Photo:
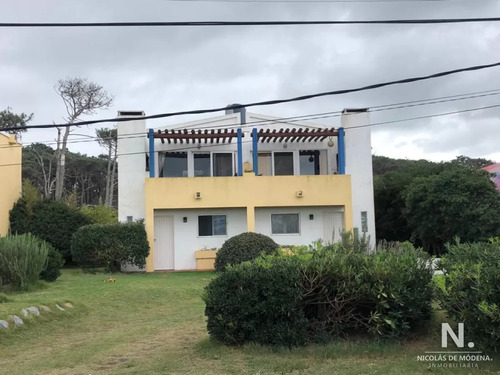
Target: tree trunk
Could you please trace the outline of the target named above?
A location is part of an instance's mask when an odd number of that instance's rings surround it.
[[[61,146],[58,152],[57,160],[56,173],[55,200],[61,200],[64,188],[65,170],[65,159],[67,150],[66,145],[67,147],[67,142],[70,132],[70,128],[68,125],[65,130],[63,137]],[[58,144],[60,138],[58,135]]]

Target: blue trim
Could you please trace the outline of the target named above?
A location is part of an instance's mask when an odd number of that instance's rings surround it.
[[[341,127],[338,130],[338,173],[342,175],[346,174],[345,173],[345,156],[344,129],[345,128]]]
[[[242,131],[240,127],[238,130],[237,128],[237,148],[238,176],[242,176],[243,172],[242,152]]]
[[[155,176],[155,157],[154,136],[154,131],[153,129],[149,129],[148,135],[149,141],[149,164],[150,178],[154,178]]]
[[[252,131],[252,135],[253,155],[253,169],[256,176],[258,176],[258,138],[257,129],[253,127]]]

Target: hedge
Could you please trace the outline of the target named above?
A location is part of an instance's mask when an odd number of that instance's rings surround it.
[[[145,229],[143,223],[135,223],[95,224],[85,226],[78,229],[71,241],[71,250],[74,260],[86,271],[95,271],[96,268],[103,267],[109,272],[119,272],[124,264],[128,263],[136,266],[140,268],[144,268],[146,258],[149,254],[149,245]]]
[[[442,307],[447,311],[447,315],[456,322],[464,323],[465,336],[467,340],[475,343],[476,350],[485,350],[497,352],[500,348],[500,238],[486,243],[479,243],[463,244],[458,242],[446,245],[447,252],[446,256],[442,258],[439,266],[443,271],[445,279],[444,291],[439,294],[439,300]]]
[[[229,267],[218,275],[208,286],[205,293],[207,327],[211,337],[226,344],[239,345],[250,342],[283,346],[295,346],[313,342],[324,342],[351,334],[390,338],[400,338],[430,319],[433,293],[432,280],[432,271],[427,265],[427,255],[408,244],[397,249],[381,250],[374,254],[365,254],[346,251],[342,246],[331,246],[313,252],[311,256],[297,255],[265,256],[252,261]]]

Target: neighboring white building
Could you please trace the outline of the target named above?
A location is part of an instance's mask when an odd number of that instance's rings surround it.
[[[120,169],[118,184],[119,221],[133,221],[144,218],[151,248],[146,271],[196,269],[195,250],[220,248],[225,240],[242,232],[255,231],[269,236],[281,245],[308,244],[321,238],[327,242],[336,241],[343,229],[354,229],[369,235],[373,245],[375,237],[370,127],[357,127],[369,124],[369,112],[365,109],[343,111],[340,129],[327,128],[323,125],[300,122],[251,113],[233,106],[228,108],[225,115],[193,122],[177,124],[166,129],[147,129],[143,112],[119,112],[119,117],[132,117],[136,120],[118,123],[118,161]]]

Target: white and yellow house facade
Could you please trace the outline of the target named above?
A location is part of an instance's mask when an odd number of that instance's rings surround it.
[[[0,189],[1,193],[0,202],[0,236],[4,236],[8,234],[9,230],[9,212],[13,207],[14,203],[20,198],[22,190],[22,164],[22,146],[16,140],[15,135],[0,132],[0,179],[1,185]]]
[[[243,232],[251,231],[268,235],[281,245],[296,245],[309,244],[318,239],[328,242],[337,241],[341,231],[355,229],[368,234],[373,242],[375,238],[370,128],[362,125],[369,123],[369,112],[365,110],[344,110],[341,120],[341,126],[337,129],[318,124],[306,123],[249,113],[242,106],[228,106],[225,115],[189,123],[177,124],[166,129],[147,129],[143,112],[119,112],[119,116],[128,120],[118,124],[119,192],[119,221],[133,221],[144,218],[151,249],[145,271],[196,269],[196,252],[205,249],[220,248],[226,239]]]

